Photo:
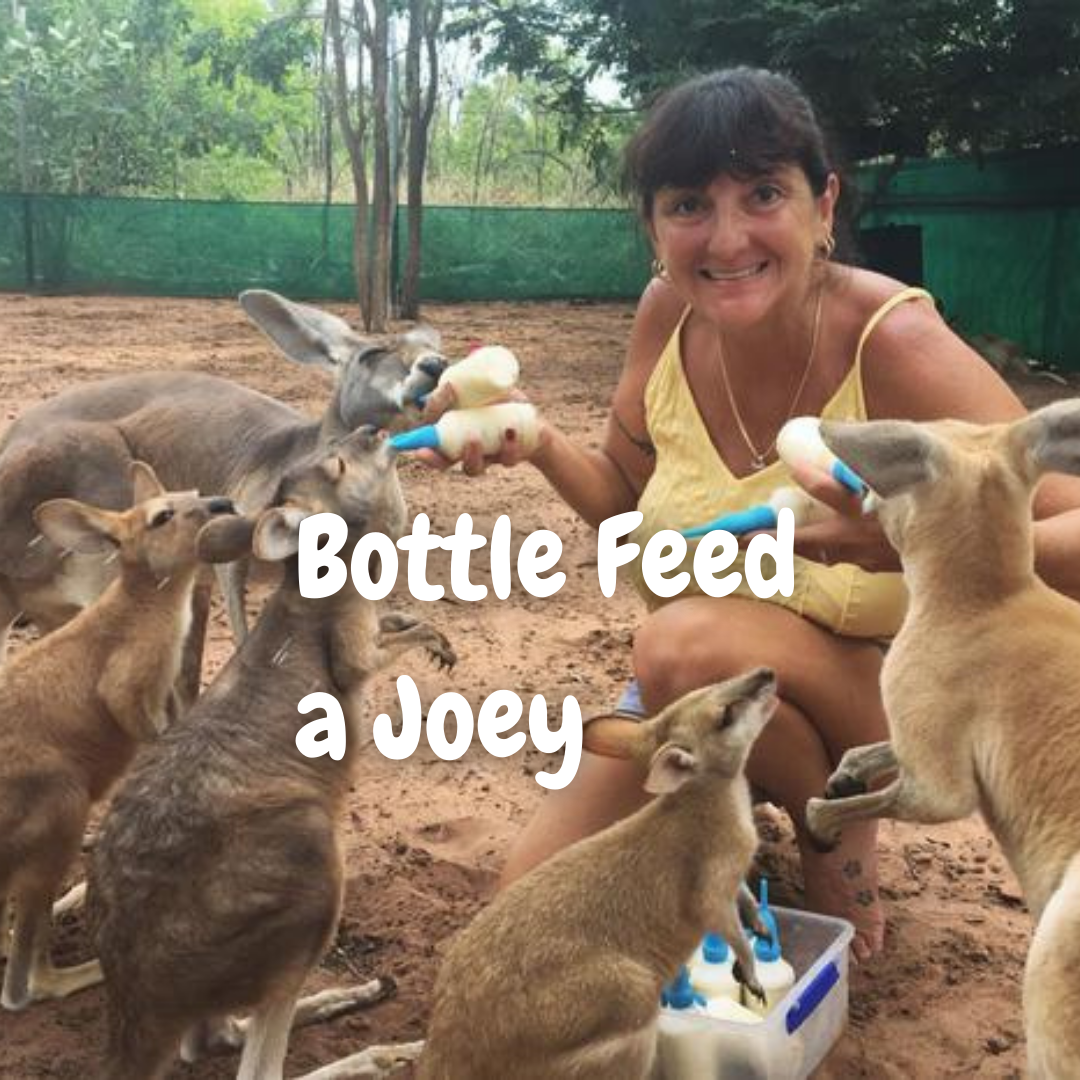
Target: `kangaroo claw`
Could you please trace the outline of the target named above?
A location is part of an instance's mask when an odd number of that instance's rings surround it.
[[[740,962],[736,960],[733,965],[732,973],[736,981],[747,989],[750,994],[764,1005],[766,1001],[765,991],[754,974],[747,975]]]
[[[838,799],[866,793],[867,788],[864,782],[849,774],[843,773],[836,773],[828,780],[824,795],[825,799],[830,800]]]

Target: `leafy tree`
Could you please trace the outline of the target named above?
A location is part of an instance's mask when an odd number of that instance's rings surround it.
[[[258,161],[270,162],[289,183],[304,176],[321,145],[310,105],[316,78],[313,66],[319,35],[290,0],[278,0],[281,12],[259,0],[36,0],[19,19],[18,4],[0,9],[0,186],[11,189],[83,193],[188,193],[192,182],[203,185],[195,194],[250,195],[269,186],[267,165],[247,168]]]
[[[58,4],[53,18],[43,21],[41,8],[29,13],[25,23],[10,23],[0,53],[0,112],[6,137],[0,148],[0,182],[15,189],[87,192],[122,190],[157,181],[160,167],[147,123],[147,103],[140,93],[146,87],[138,72],[131,25],[123,19],[103,21],[98,12],[72,4]]]
[[[611,70],[637,102],[691,73],[739,63],[765,66],[793,73],[834,124],[841,143],[852,157],[922,154],[938,149],[975,153],[1005,147],[1053,145],[1077,140],[1075,117],[1080,114],[1080,6],[1073,0],[762,0],[751,5],[739,0],[544,0],[462,0],[453,23],[454,33],[493,39],[490,61],[538,78],[551,89],[552,100],[577,124],[590,112],[589,82],[601,70]]]

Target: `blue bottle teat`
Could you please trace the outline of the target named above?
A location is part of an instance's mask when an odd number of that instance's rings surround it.
[[[729,947],[725,939],[717,933],[707,933],[703,940],[701,948],[703,960],[707,963],[716,964],[722,964],[727,962],[729,954]]]
[[[736,536],[752,531],[775,529],[778,521],[777,511],[767,504],[763,504],[724,514],[703,525],[680,530],[681,534],[688,539],[696,539],[716,530],[724,530]]]
[[[388,441],[393,448],[398,451],[409,451],[428,448],[433,449],[438,449],[440,445],[440,439],[435,425],[430,424],[418,427],[409,431],[400,432],[390,436]]]
[[[694,991],[691,985],[689,971],[686,965],[681,965],[673,981],[664,988],[661,995],[662,1004],[672,1009],[681,1010],[690,1008],[694,1005],[705,1005],[706,1001],[704,996]]]
[[[864,495],[868,488],[861,478],[848,466],[837,458],[833,464],[831,472],[832,477],[855,494]]]
[[[770,937],[768,939],[756,934],[753,938],[753,947],[755,958],[764,962],[775,961],[781,958],[781,950],[777,922],[774,914],[768,904],[768,886],[767,879],[761,878],[759,886],[759,895],[758,916],[769,932]]]

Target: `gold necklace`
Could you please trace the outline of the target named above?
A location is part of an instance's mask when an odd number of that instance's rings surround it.
[[[729,406],[739,432],[750,454],[751,467],[755,471],[760,471],[767,466],[769,458],[775,449],[780,430],[786,421],[792,417],[805,389],[813,365],[819,333],[823,304],[824,284],[818,292],[809,354],[800,380],[786,412],[778,425],[773,439],[764,450],[760,452],[750,437],[736,402],[730,383],[726,367],[721,332],[717,330],[717,353],[723,382]]]

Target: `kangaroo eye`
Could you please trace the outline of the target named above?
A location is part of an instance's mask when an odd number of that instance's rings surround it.
[[[736,718],[734,708],[730,705],[724,707],[717,721],[717,729],[724,730],[732,726]]]
[[[149,528],[154,529],[163,526],[174,517],[174,511],[171,509],[164,509],[157,512],[150,521]]]

